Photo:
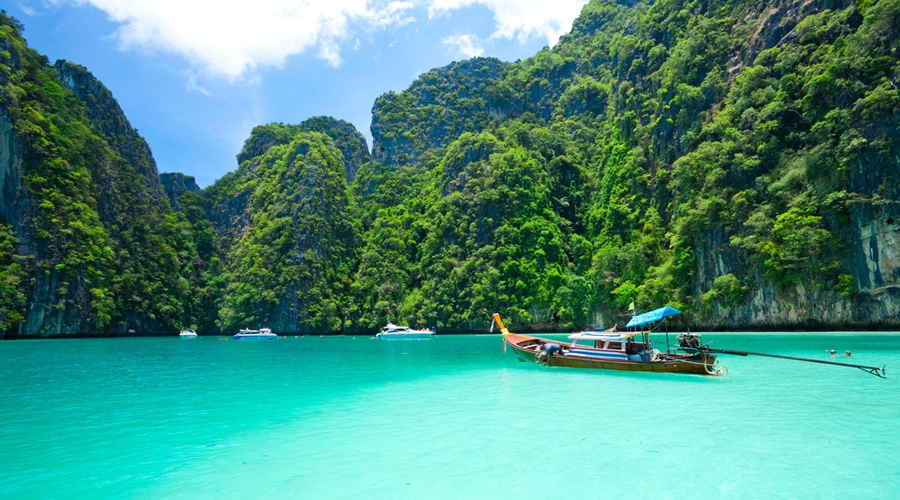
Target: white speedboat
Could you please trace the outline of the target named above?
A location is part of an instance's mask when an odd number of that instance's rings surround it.
[[[238,333],[234,335],[234,340],[247,339],[274,339],[278,337],[276,333],[272,333],[271,329],[267,328],[263,328],[259,330],[253,330],[244,328],[246,329],[241,329]]]
[[[404,326],[400,326],[389,323],[379,331],[375,336],[375,338],[386,339],[413,339],[430,338],[434,336],[435,332],[429,329],[421,330],[417,330]]]
[[[182,338],[194,338],[198,337],[198,335],[194,329],[190,328],[184,328],[180,331],[179,336]]]

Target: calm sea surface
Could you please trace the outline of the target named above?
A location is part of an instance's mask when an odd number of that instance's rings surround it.
[[[502,354],[500,336],[439,336],[435,339],[386,341],[365,337],[283,337],[273,341],[237,341],[224,337],[0,341],[0,498],[522,498],[897,498],[900,491],[900,334],[868,334],[704,334],[713,346],[888,367],[886,381],[851,368],[758,357],[720,356],[730,375],[719,377],[545,368]],[[852,358],[829,358],[826,349],[852,350]],[[658,347],[666,338],[654,335]]]

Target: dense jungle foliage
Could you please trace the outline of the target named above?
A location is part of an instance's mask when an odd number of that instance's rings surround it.
[[[4,331],[22,323],[23,319],[22,313],[26,303],[26,298],[24,292],[24,282],[26,275],[23,259],[15,253],[17,240],[14,233],[8,224],[4,223],[0,225],[0,331]]]
[[[350,303],[349,294],[360,233],[354,202],[350,196],[345,178],[343,153],[327,135],[297,127],[274,124],[255,128],[245,147],[245,152],[255,147],[264,152],[245,160],[237,171],[227,176],[212,189],[214,205],[218,206],[240,194],[246,203],[239,212],[244,221],[224,251],[221,273],[224,289],[218,321],[221,328],[228,330],[263,322],[279,325],[283,331],[339,331],[343,329]],[[223,220],[221,224],[230,225],[231,221]]]
[[[782,2],[770,7],[742,1],[669,1],[626,3],[593,0],[558,45],[520,63],[509,65],[478,58],[425,74],[405,92],[375,104],[373,123],[433,113],[435,107],[474,119],[438,128],[421,123],[406,144],[396,144],[395,132],[384,133],[397,150],[379,159],[426,158],[416,164],[429,174],[413,200],[376,218],[370,225],[406,241],[405,270],[378,300],[369,300],[371,314],[450,326],[481,324],[489,310],[504,310],[516,325],[552,324],[564,328],[626,320],[624,313],[632,299],[645,309],[667,302],[701,318],[747,298],[747,292],[765,281],[782,288],[799,283],[846,296],[854,294],[856,279],[844,263],[852,237],[848,223],[850,207],[897,198],[898,47],[900,2]],[[464,67],[479,90],[476,102],[445,94]],[[708,247],[732,272],[699,276],[699,257]],[[366,254],[387,256],[384,237],[370,239]],[[389,268],[392,256],[360,270]],[[440,159],[428,159],[421,150],[431,151]],[[493,109],[491,121],[478,112]],[[373,125],[376,143],[384,139]]]
[[[61,315],[62,319],[41,323],[42,334],[68,330],[95,332],[172,328],[184,321],[194,301],[190,279],[196,244],[182,215],[173,213],[164,197],[148,146],[126,122],[112,96],[82,68],[62,61],[55,67],[26,46],[20,24],[0,13],[0,104],[23,148],[21,159],[5,153],[11,162],[20,161],[25,166],[20,185],[12,189],[13,175],[6,176],[2,205],[5,218],[17,220],[18,260],[26,261],[29,271],[25,277],[12,266],[3,271],[9,283],[17,282],[18,293],[4,293],[0,309],[7,309],[7,331],[26,322],[26,306],[20,294],[25,292],[37,317]],[[73,88],[63,86],[62,73]]]
[[[874,284],[852,267],[849,258],[856,236],[850,220],[862,208],[883,207],[900,199],[898,120],[900,109],[900,0],[784,0],[763,5],[747,0],[590,1],[559,44],[513,64],[485,57],[458,62],[424,73],[403,92],[387,92],[373,106],[371,158],[361,134],[344,121],[315,116],[299,125],[272,124],[256,127],[238,155],[239,168],[200,193],[181,193],[178,212],[153,203],[103,207],[92,188],[111,168],[127,176],[116,190],[134,182],[115,145],[72,92],[60,86],[46,61],[24,49],[20,25],[3,17],[2,105],[30,147],[25,185],[35,208],[25,237],[48,244],[32,258],[21,255],[23,235],[0,224],[0,318],[8,329],[22,322],[29,276],[59,272],[61,281],[84,280],[95,325],[109,325],[133,311],[169,326],[184,324],[210,331],[263,326],[286,332],[372,331],[388,321],[460,331],[485,329],[496,310],[518,329],[566,329],[625,323],[630,302],[645,310],[668,303],[683,310],[688,323],[714,325],[725,309],[747,307],[755,290],[801,288],[853,300],[862,288],[900,284],[896,269]],[[152,189],[128,197],[158,198]]]

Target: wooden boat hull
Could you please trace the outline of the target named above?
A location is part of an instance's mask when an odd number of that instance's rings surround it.
[[[571,344],[554,340],[515,334],[505,334],[505,340],[519,360],[523,361],[538,362],[548,366],[553,366],[628,371],[676,373],[701,374],[715,374],[715,356],[707,354],[663,354],[667,359],[656,361],[646,361],[606,360],[568,354],[543,355],[540,360],[536,361],[539,354],[538,346],[548,343],[555,343],[568,350]]]

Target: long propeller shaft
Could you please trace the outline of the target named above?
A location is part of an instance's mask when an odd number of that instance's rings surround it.
[[[857,368],[882,378],[886,378],[886,374],[885,367],[880,368],[855,364],[824,360],[813,359],[764,353],[711,348],[705,347],[691,348],[685,349],[687,351],[698,351],[700,350],[711,353],[729,354],[733,355],[746,356],[752,355],[808,362],[841,366]]]

